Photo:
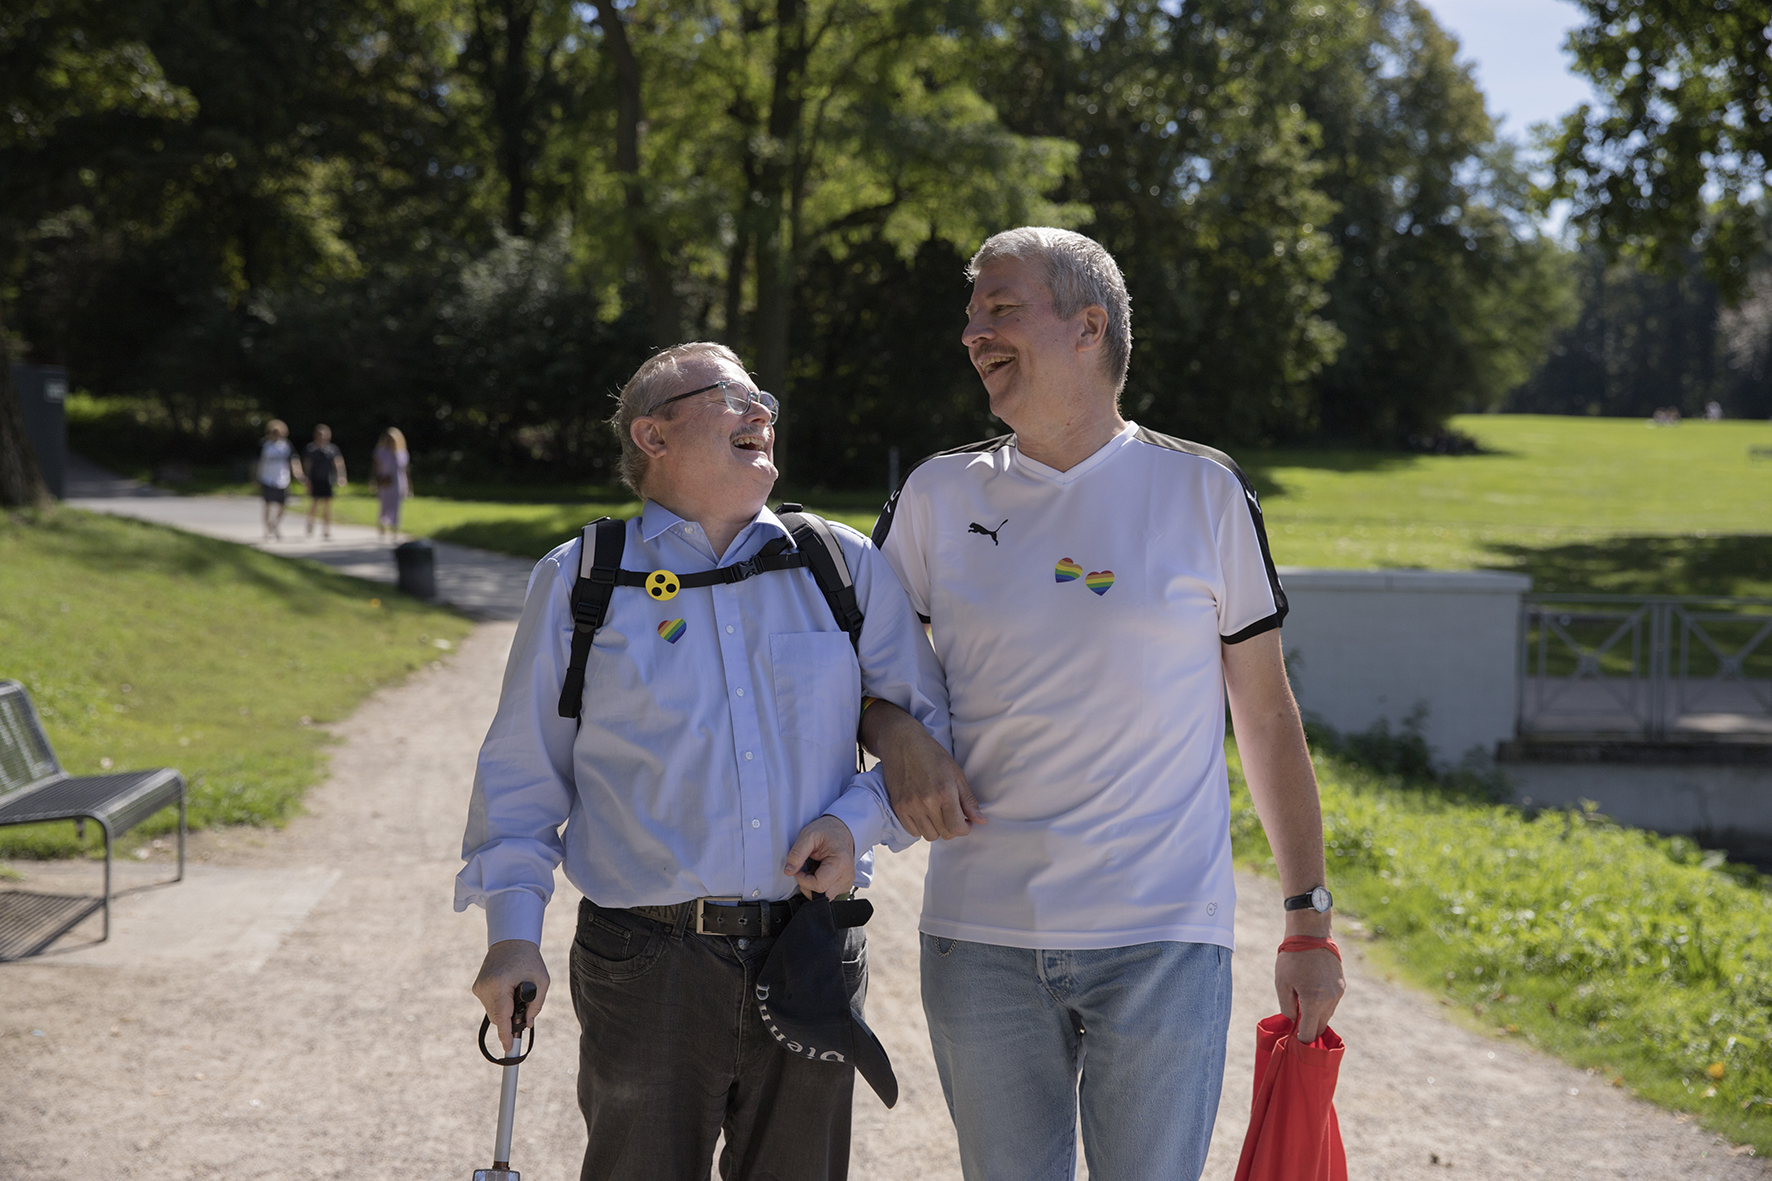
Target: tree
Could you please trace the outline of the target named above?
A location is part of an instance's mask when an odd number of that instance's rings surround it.
[[[1094,219],[1084,229],[1114,252],[1125,273],[1133,302],[1134,355],[1124,399],[1129,412],[1158,427],[1220,442],[1265,438],[1309,418],[1307,379],[1335,354],[1340,333],[1318,313],[1336,256],[1319,228],[1333,210],[1315,183],[1321,168],[1310,159],[1313,129],[1284,85],[1300,33],[1297,8],[1214,0],[1106,4],[1097,0],[1037,0],[993,10],[978,33],[986,96],[1022,134],[1063,137],[1082,148],[1075,176],[1054,195],[1091,207]]]
[[[49,499],[36,458],[26,434],[11,368],[15,348],[5,311],[30,239],[40,220],[76,201],[89,173],[75,166],[103,159],[105,139],[126,127],[137,131],[160,120],[181,118],[190,111],[188,97],[167,84],[156,60],[136,38],[138,30],[126,9],[112,4],[40,1],[10,5],[0,13],[0,506],[42,504]]]
[[[1531,186],[1510,145],[1498,142],[1481,93],[1456,57],[1456,44],[1415,0],[1378,0],[1365,7],[1344,6],[1319,32],[1328,50],[1306,63],[1299,77],[1301,103],[1319,130],[1320,187],[1336,209],[1322,226],[1340,256],[1323,312],[1344,334],[1341,352],[1314,380],[1318,427],[1335,437],[1392,445],[1435,433],[1450,413],[1493,409],[1532,373],[1553,335],[1571,320],[1576,306],[1562,249],[1539,234],[1530,215]]]
[[[735,0],[692,8],[657,0],[620,9],[599,8],[599,26],[620,78],[626,37],[647,98],[636,175],[618,159],[629,222],[657,235],[657,252],[673,260],[690,330],[722,336],[753,353],[760,384],[779,393],[791,392],[797,374],[788,349],[797,291],[821,251],[838,257],[860,244],[885,241],[907,259],[929,238],[974,244],[1000,225],[1029,219],[1075,221],[1078,211],[1061,209],[1044,199],[1075,154],[1064,142],[1013,134],[974,90],[975,69],[963,39],[944,26],[944,10],[932,0]],[[632,80],[622,82],[621,117],[640,109]],[[778,458],[787,452],[791,419],[784,418]]]
[[[1602,100],[1598,109],[1587,103],[1565,118],[1551,140],[1556,178],[1545,197],[1572,201],[1571,221],[1615,258],[1622,251],[1636,252],[1663,273],[1682,269],[1693,249],[1727,301],[1739,298],[1767,236],[1760,212],[1765,180],[1772,165],[1772,0],[1573,0],[1588,18],[1568,39],[1577,71],[1586,76]]]

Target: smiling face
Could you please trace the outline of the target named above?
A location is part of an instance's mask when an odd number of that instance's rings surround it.
[[[633,440],[648,457],[645,493],[685,519],[700,520],[710,514],[750,519],[761,509],[778,476],[773,461],[774,431],[767,411],[754,401],[743,414],[729,409],[718,390],[710,390],[633,420]],[[671,390],[657,401],[724,380],[733,380],[748,390],[756,387],[739,366],[718,357],[702,356],[685,361]]]
[[[1096,346],[1090,345],[1089,308],[1068,320],[1058,318],[1039,263],[1004,256],[987,264],[977,275],[968,307],[963,341],[987,391],[992,413],[1020,432],[1031,419],[1056,412],[1080,387],[1100,385]]]

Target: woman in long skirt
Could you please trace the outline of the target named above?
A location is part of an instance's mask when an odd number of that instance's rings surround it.
[[[380,435],[372,456],[372,480],[379,499],[378,536],[398,538],[401,507],[404,500],[412,495],[409,474],[409,456],[403,433],[397,428],[389,427]]]

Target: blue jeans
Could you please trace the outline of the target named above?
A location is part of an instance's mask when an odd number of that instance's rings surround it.
[[[1231,1001],[1231,951],[1210,944],[1157,942],[1101,950],[1031,950],[921,935],[922,994],[942,1086],[956,1128],[965,1181],[1070,1181],[1075,1176],[1078,1117],[1090,1175],[1100,1181],[1167,1181],[1197,1179],[1205,1163],[1220,1094]]]

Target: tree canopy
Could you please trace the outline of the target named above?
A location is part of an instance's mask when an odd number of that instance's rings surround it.
[[[966,257],[989,233],[1018,224],[1064,224],[1098,237],[1121,260],[1133,296],[1135,347],[1126,408],[1148,424],[1225,446],[1320,433],[1396,446],[1434,431],[1450,412],[1496,407],[1534,368],[1556,326],[1574,317],[1569,260],[1533,230],[1527,184],[1449,39],[1415,0],[1125,0],[351,0],[219,0],[196,9],[155,0],[37,0],[0,21],[0,329],[31,359],[69,364],[77,384],[101,395],[149,400],[189,457],[238,449],[264,417],[329,422],[349,452],[389,422],[403,427],[433,474],[610,477],[609,396],[652,347],[690,337],[726,340],[784,400],[784,469],[801,485],[878,486],[890,446],[912,457],[995,430],[959,343]]]

